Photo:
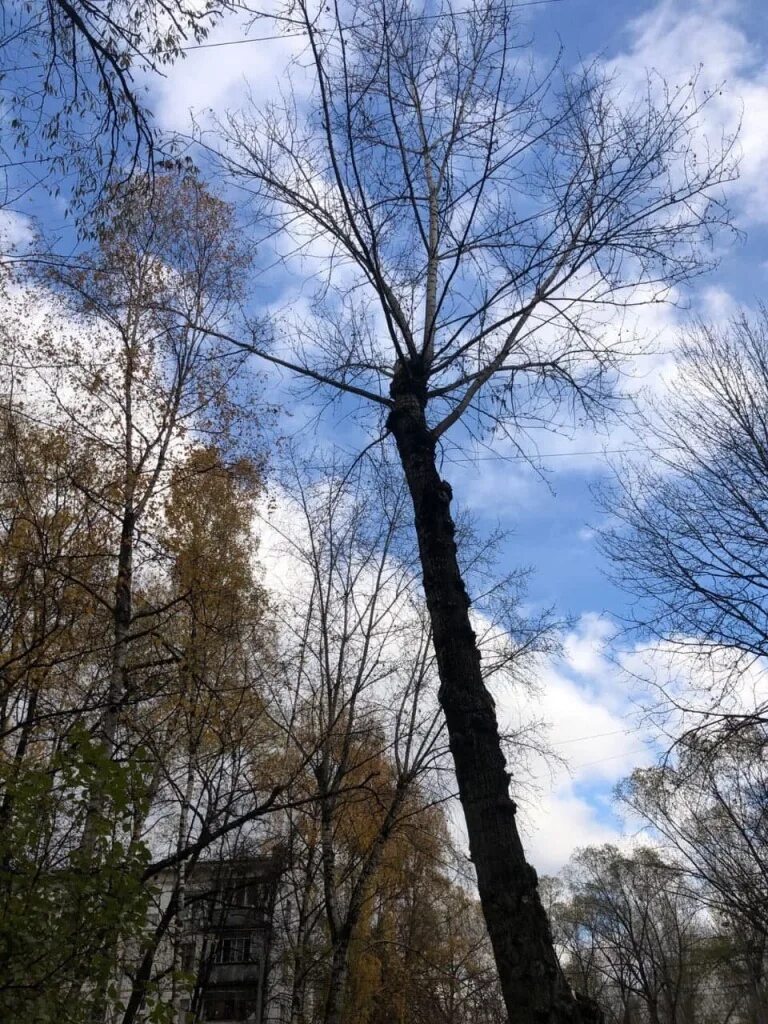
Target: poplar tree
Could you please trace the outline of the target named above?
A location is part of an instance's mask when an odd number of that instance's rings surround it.
[[[539,77],[526,55],[514,8],[499,0],[478,0],[467,7],[422,8],[403,0],[359,0],[329,7],[299,0],[294,9],[306,33],[311,92],[232,115],[223,128],[222,159],[235,183],[257,194],[300,250],[327,256],[318,317],[293,322],[280,350],[264,345],[261,333],[219,332],[235,345],[292,371],[312,385],[356,398],[378,416],[378,431],[396,447],[410,495],[440,681],[439,691],[480,894],[510,1020],[522,1024],[592,1019],[592,1005],[574,997],[563,977],[538,893],[536,871],[526,862],[492,697],[486,685],[457,544],[450,483],[441,476],[441,450],[452,442],[468,451],[474,435],[492,444],[505,439],[523,450],[527,428],[554,424],[562,414],[599,415],[610,401],[612,372],[633,346],[616,326],[631,304],[656,301],[709,265],[706,242],[726,219],[719,188],[733,175],[729,149],[704,148],[697,133],[704,103],[694,80],[675,88],[651,77],[643,95],[626,99],[597,66]]]

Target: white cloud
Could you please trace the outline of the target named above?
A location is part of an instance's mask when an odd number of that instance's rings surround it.
[[[287,67],[306,46],[306,39],[296,32],[282,31],[279,22],[266,18],[251,24],[241,15],[233,15],[222,20],[209,35],[200,49],[192,50],[170,68],[163,79],[152,79],[153,105],[158,124],[168,131],[187,131],[190,126],[190,115],[194,114],[204,123],[209,123],[211,113],[223,117],[227,111],[241,109],[249,91],[261,104],[276,97]],[[292,74],[292,80],[301,81],[301,74]]]
[[[718,715],[744,715],[768,704],[768,667],[763,660],[681,636],[665,642],[643,645],[621,652],[619,656],[622,669],[634,680],[637,703],[669,735],[678,736],[686,729],[717,721]]]
[[[501,450],[498,458],[483,459],[481,455],[477,462],[458,461],[451,463],[449,458],[444,472],[455,487],[459,505],[492,518],[495,514],[501,521],[510,516],[517,517],[519,509],[523,507],[530,512],[533,505],[538,504],[543,494],[540,481],[535,477],[527,463],[520,461],[504,461]]]
[[[595,676],[607,670],[604,654],[605,645],[614,628],[608,620],[595,613],[586,613],[581,617],[577,629],[567,635],[564,642],[564,659],[569,669],[581,676]]]
[[[34,228],[32,220],[26,215],[7,209],[0,209],[0,248],[5,251],[23,249],[30,245],[34,238]]]
[[[623,648],[612,642],[613,627],[609,619],[589,612],[580,618],[575,628],[564,637],[562,656],[549,662],[540,674],[541,696],[535,707],[520,708],[511,693],[498,696],[499,716],[503,726],[512,727],[528,714],[549,722],[549,739],[554,752],[566,760],[563,765],[536,758],[531,767],[520,771],[521,783],[534,772],[539,789],[535,796],[522,794],[519,819],[525,834],[528,859],[542,872],[558,871],[578,847],[606,842],[631,843],[634,837],[625,830],[611,798],[616,784],[638,767],[650,765],[684,728],[702,724],[706,711],[717,710],[739,714],[768,702],[768,667],[757,661],[735,667],[732,653],[710,649],[696,656],[694,644],[639,644]]]
[[[720,285],[712,284],[701,291],[701,312],[705,319],[710,322],[725,323],[738,312],[738,304],[730,293]]]
[[[754,38],[750,38],[735,19],[740,6],[731,0],[663,0],[658,5],[628,24],[630,43],[627,50],[609,64],[623,86],[629,89],[644,88],[647,68],[657,71],[673,86],[683,85],[698,71],[698,92],[703,96],[705,91],[713,95],[704,112],[703,126],[710,141],[717,146],[723,133],[733,133],[740,124],[739,145],[742,159],[740,180],[733,190],[740,201],[742,219],[765,222],[768,218],[768,134],[765,130],[765,120],[768,113],[768,73],[765,54]]]
[[[512,728],[528,715],[547,721],[549,744],[562,763],[535,757],[530,767],[538,787],[534,796],[523,792],[518,819],[525,834],[527,855],[539,872],[551,873],[560,869],[578,847],[622,840],[621,824],[610,812],[613,787],[637,766],[650,764],[654,756],[653,726],[639,721],[635,713],[631,681],[620,665],[607,658],[607,646],[614,628],[609,620],[592,612],[582,616],[574,629],[564,637],[562,656],[547,663],[539,675],[541,695],[535,706],[521,706],[517,695],[503,692],[497,698],[501,728]]]
[[[539,874],[555,874],[565,865],[575,850],[590,845],[618,842],[621,838],[620,830],[599,820],[594,804],[575,794],[572,786],[564,785],[553,792],[533,814],[534,830],[528,843],[526,853],[528,861],[533,864]]]

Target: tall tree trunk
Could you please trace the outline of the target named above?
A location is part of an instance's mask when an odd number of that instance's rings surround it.
[[[114,591],[112,656],[106,706],[99,723],[99,735],[108,756],[114,761],[118,752],[119,725],[126,695],[125,683],[128,640],[132,619],[133,575],[133,553],[136,522],[131,500],[126,502],[122,517],[117,572]],[[109,796],[100,785],[100,779],[89,798],[79,850],[91,858],[95,856],[99,825],[110,804]],[[93,1024],[101,1024],[106,1018],[108,1006],[107,990],[103,989],[95,994],[92,1015]],[[116,963],[120,936],[116,933],[108,940],[113,950]],[[93,870],[98,871],[101,866],[94,860]]]
[[[120,544],[114,594],[113,625],[113,640],[110,678],[105,711],[101,724],[101,733],[110,756],[114,757],[117,745],[119,722],[126,696],[126,673],[127,651],[133,612],[133,552],[137,517],[133,508],[132,499],[126,502],[121,523]]]
[[[324,800],[321,811],[321,845],[326,909],[332,948],[332,956],[328,990],[322,1024],[341,1024],[349,972],[350,946],[360,919],[369,884],[380,864],[385,848],[394,828],[408,790],[409,780],[401,777],[398,781],[395,793],[367,856],[366,861],[351,891],[345,915],[341,915],[337,897],[338,887],[335,866],[335,852],[333,846],[333,823],[330,801]]]
[[[180,858],[176,868],[176,879],[177,907],[173,930],[172,949],[171,1002],[175,1024],[184,1024],[187,1012],[181,1008],[182,991],[178,979],[178,973],[183,967],[181,954],[186,934],[187,925],[186,900],[189,863],[181,856],[188,841],[189,822],[194,785],[195,752],[191,748],[188,752],[188,761],[185,785],[177,834],[177,853]]]
[[[133,612],[133,554],[136,523],[136,516],[131,503],[126,502],[122,517],[117,572],[115,581],[112,625],[113,629],[110,674],[105,708],[98,724],[98,735],[110,759],[115,759],[118,747],[118,730],[126,695],[125,679],[126,675],[127,647]],[[109,802],[108,794],[97,787],[90,795],[80,846],[81,851],[92,856],[95,849],[99,820],[104,814]]]
[[[439,698],[445,719],[483,912],[490,937],[510,1024],[560,1024],[601,1019],[598,1009],[589,1001],[573,995],[562,974],[555,953],[549,923],[539,897],[537,873],[527,864],[516,824],[516,806],[509,793],[509,779],[500,739],[494,702],[483,681],[480,654],[469,616],[470,603],[459,566],[450,509],[451,489],[437,472],[435,442],[426,420],[424,390],[409,372],[399,367],[390,389],[394,407],[387,424],[395,439],[413,504],[425,594],[431,622],[440,681]]]
[[[306,866],[299,905],[294,948],[291,971],[291,1009],[290,1024],[304,1024],[307,981],[310,958],[310,929],[309,920],[313,881],[314,860],[317,847],[313,844],[308,847]]]
[[[122,1019],[122,1024],[135,1024],[144,1006],[149,985],[152,979],[152,975],[156,954],[164,937],[171,926],[177,913],[177,891],[173,891],[167,904],[152,934],[148,936],[142,948],[142,956],[137,970],[134,977],[130,995],[126,1003]]]
[[[349,938],[337,943],[333,950],[329,979],[329,984],[323,1019],[323,1024],[342,1024],[342,1018],[349,966]]]

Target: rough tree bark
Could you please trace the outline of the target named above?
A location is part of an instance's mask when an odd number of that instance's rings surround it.
[[[412,369],[399,365],[390,390],[393,406],[387,425],[395,440],[413,503],[415,524],[423,572],[423,584],[431,621],[440,681],[439,699],[445,718],[482,906],[499,971],[500,982],[510,1022],[514,1024],[559,1024],[602,1020],[601,1012],[592,1002],[574,995],[564,978],[555,953],[548,919],[539,897],[537,874],[526,860],[516,824],[516,805],[509,792],[509,776],[502,751],[494,702],[483,680],[480,654],[469,616],[470,601],[458,562],[454,523],[450,512],[451,488],[438,474],[434,439],[426,420],[426,387]]]

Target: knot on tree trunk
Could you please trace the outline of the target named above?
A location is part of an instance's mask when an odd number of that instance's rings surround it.
[[[427,379],[422,361],[416,357],[406,360],[399,359],[395,365],[390,388],[390,394],[393,400],[397,403],[398,398],[404,395],[412,395],[419,403],[422,410],[427,406]]]

